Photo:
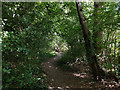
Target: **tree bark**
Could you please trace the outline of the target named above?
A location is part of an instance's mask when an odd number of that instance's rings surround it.
[[[102,76],[106,75],[105,74],[103,70],[99,67],[96,56],[93,45],[92,44],[90,37],[90,32],[88,28],[87,22],[83,13],[82,4],[82,2],[76,2],[76,5],[78,13],[80,23],[82,27],[84,40],[85,40],[86,55],[88,62],[88,63],[90,67],[95,81],[100,80],[101,80]]]
[[[95,49],[96,54],[99,55],[101,52],[102,46],[102,42],[103,32],[101,27],[100,26],[100,20],[98,20],[98,12],[99,14],[101,7],[102,9],[102,2],[94,2],[94,10],[95,8],[94,13],[94,20],[93,33],[93,45]]]

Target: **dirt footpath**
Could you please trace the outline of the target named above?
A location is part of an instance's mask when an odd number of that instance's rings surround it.
[[[93,82],[90,74],[89,71],[88,67],[85,65],[84,65],[81,63],[78,68],[78,72],[64,71],[59,68],[59,66],[58,68],[56,64],[59,59],[61,58],[61,54],[59,53],[57,53],[57,56],[53,58],[47,59],[46,62],[42,63],[43,70],[46,72],[47,72],[49,79],[49,86],[48,88],[50,89],[57,88],[61,90],[65,90],[62,88],[67,88],[65,89],[69,88],[69,90],[71,89],[72,90],[76,88],[94,88],[98,89],[99,88],[103,88],[107,87],[111,88],[115,86],[116,86],[116,83],[111,82],[113,83],[111,85],[109,81],[109,83],[103,80],[102,82],[96,82],[98,83]],[[119,85],[117,84],[118,87],[120,84]]]

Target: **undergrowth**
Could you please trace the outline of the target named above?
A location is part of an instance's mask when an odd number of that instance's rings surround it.
[[[1,64],[3,64],[2,67],[3,65],[2,69],[3,67],[2,72],[2,83],[3,81],[2,86],[3,84],[2,88],[4,89],[9,88],[36,88],[47,89],[47,78],[46,74],[41,67],[41,62],[45,61],[45,58],[42,60],[28,60],[21,62],[11,62],[5,61]],[[47,54],[45,55],[47,59],[48,58],[55,56],[51,54]]]

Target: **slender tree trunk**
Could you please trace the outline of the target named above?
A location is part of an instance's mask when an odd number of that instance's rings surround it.
[[[120,54],[118,57],[118,64],[119,62],[118,70],[118,74],[120,77]],[[119,53],[120,53],[120,52],[119,51]]]
[[[100,20],[98,18],[98,12],[99,14],[101,7],[102,9],[102,2],[94,2],[94,9],[95,7],[94,14],[94,20],[93,33],[93,45],[95,49],[96,54],[99,55],[101,53],[102,45],[102,41],[103,33],[102,29],[100,25]],[[101,18],[101,20],[102,20],[102,19]]]
[[[88,63],[90,66],[94,79],[94,80],[98,81],[96,80],[101,80],[101,76],[102,76],[104,75],[100,75],[104,73],[105,72],[101,69],[100,68],[98,64],[96,56],[94,50],[94,48],[90,39],[90,32],[88,28],[87,22],[83,13],[82,4],[82,2],[76,2],[76,5],[78,13],[80,23],[82,27],[84,39],[85,41],[86,55],[88,62]]]

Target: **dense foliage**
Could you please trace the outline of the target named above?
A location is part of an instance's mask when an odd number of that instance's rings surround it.
[[[47,15],[46,14],[46,10],[44,11],[40,11],[42,10],[41,7],[44,8],[46,8],[45,3],[3,3],[3,18],[2,16],[3,22],[3,50],[3,56],[2,54],[3,60],[3,87],[7,88],[8,87],[18,87],[22,88],[29,87],[38,87],[42,88],[46,87],[46,83],[45,77],[41,74],[44,74],[43,70],[42,70],[40,65],[42,61],[44,61],[46,58],[52,56],[48,52],[52,51],[50,50],[48,45],[49,41],[49,37],[50,25],[48,24],[44,26],[45,22],[52,22],[48,19],[49,20],[46,19]]]
[[[44,71],[42,69],[40,64],[48,58],[55,55],[54,51],[60,52],[64,54],[62,58],[58,63],[60,65],[68,65],[68,63],[72,63],[79,59],[86,61],[86,51],[84,46],[85,42],[83,36],[82,29],[80,25],[76,5],[74,2],[66,3],[54,3],[30,2],[25,3],[21,2],[4,2],[2,5],[2,27],[3,31],[2,40],[2,50],[3,56],[2,54],[3,61],[2,59],[3,67],[3,87],[6,88],[12,87],[19,88],[25,88],[32,87],[30,88],[38,87],[43,88],[47,87],[47,78]],[[101,68],[108,72],[109,71],[113,71],[118,78],[120,74],[120,45],[120,26],[119,28],[120,22],[120,3],[111,3],[107,2],[105,3],[101,3],[101,8],[96,9],[98,11],[96,14],[95,10],[94,3],[90,2],[91,3],[83,3],[83,8],[84,12],[91,35],[91,40],[95,47],[99,47],[99,49],[96,49],[97,60]]]

